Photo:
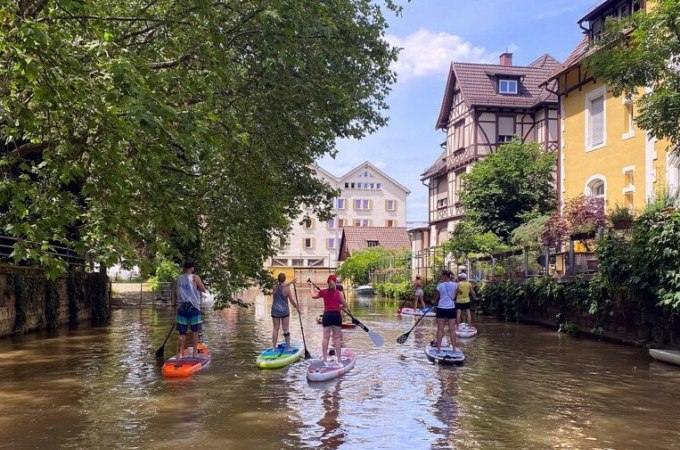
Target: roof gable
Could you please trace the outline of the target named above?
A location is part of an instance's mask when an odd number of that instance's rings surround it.
[[[444,98],[436,126],[437,129],[447,128],[452,105],[453,96],[456,91],[456,83],[468,107],[481,106],[489,106],[519,108],[532,108],[546,102],[557,103],[557,97],[547,89],[543,82],[554,69],[559,66],[559,62],[548,54],[544,54],[528,66],[507,66],[495,64],[452,63],[446,87]],[[497,82],[504,77],[520,80],[517,94],[499,94],[497,88]]]
[[[365,161],[349,171],[345,174],[338,178],[338,181],[341,181],[347,178],[354,176],[363,171],[367,169],[374,172],[378,174],[382,177],[387,181],[393,184],[403,191],[407,194],[410,194],[410,190],[401,184],[381,170],[373,164],[368,161]]]
[[[340,259],[343,260],[355,252],[369,248],[369,241],[377,242],[379,247],[396,250],[406,250],[410,249],[411,245],[406,227],[363,227],[347,226],[343,228],[340,246]]]

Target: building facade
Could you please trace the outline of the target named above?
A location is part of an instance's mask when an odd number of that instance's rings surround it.
[[[456,223],[465,216],[460,201],[463,174],[470,172],[475,162],[492,153],[501,145],[516,139],[526,142],[538,142],[548,151],[558,151],[558,111],[557,96],[551,92],[551,85],[541,85],[560,64],[547,53],[527,66],[513,66],[511,54],[505,53],[500,56],[500,64],[488,64],[452,63],[436,128],[446,132],[446,141],[442,143],[443,151],[439,157],[420,177],[429,188],[429,208],[430,246],[436,246],[447,240]]]
[[[334,218],[327,222],[320,223],[314,216],[308,226],[300,223],[305,214],[311,215],[311,210],[301,212],[300,217],[293,221],[291,232],[286,240],[280,243],[280,253],[270,260],[271,269],[296,268],[337,268],[342,231],[345,226],[364,227],[404,227],[406,223],[406,207],[407,197],[410,191],[369,162],[365,162],[341,176],[337,177],[317,165],[315,166],[316,176],[330,186],[340,191],[340,195],[334,201]]]
[[[614,97],[605,84],[592,75],[584,62],[596,49],[592,44],[602,35],[606,18],[624,16],[649,7],[649,2],[638,0],[608,0],[600,3],[585,15],[578,23],[584,30],[584,37],[564,63],[552,73],[548,79],[549,84],[557,82],[560,110],[561,143],[558,162],[560,204],[574,197],[585,195],[604,199],[607,209],[621,206],[640,211],[657,192],[670,188],[676,190],[680,184],[680,166],[676,158],[666,152],[667,142],[657,141],[635,125],[635,98]]]

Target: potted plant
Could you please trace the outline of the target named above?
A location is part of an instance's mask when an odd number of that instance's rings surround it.
[[[616,205],[609,215],[610,220],[613,228],[617,230],[628,229],[632,227],[634,220],[634,216],[632,212],[629,208]]]

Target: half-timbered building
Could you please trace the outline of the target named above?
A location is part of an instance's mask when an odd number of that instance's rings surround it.
[[[421,180],[429,187],[429,209],[430,245],[437,246],[449,238],[449,234],[465,214],[460,202],[463,174],[469,172],[476,161],[495,151],[499,146],[516,139],[526,142],[538,142],[548,151],[557,151],[559,141],[557,96],[553,93],[554,85],[540,85],[559,64],[551,55],[545,54],[527,66],[513,66],[511,53],[505,53],[500,56],[500,64],[452,63],[436,128],[446,132],[446,141],[442,143],[443,151],[436,161],[422,173]]]

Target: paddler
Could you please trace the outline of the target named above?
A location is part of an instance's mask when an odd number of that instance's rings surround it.
[[[435,301],[437,301],[436,318],[437,325],[436,340],[434,344],[438,352],[441,352],[442,341],[445,327],[448,326],[451,346],[455,351],[460,351],[456,346],[456,317],[455,300],[459,291],[457,283],[451,280],[452,273],[447,270],[443,270],[440,276],[440,281],[437,286],[435,293]]]
[[[176,358],[178,360],[181,358],[184,351],[187,331],[191,329],[193,345],[192,350],[192,357],[196,357],[200,330],[202,325],[202,321],[200,309],[201,293],[207,291],[199,276],[194,273],[195,267],[194,262],[185,262],[183,266],[183,273],[178,277],[177,284],[177,296],[179,304],[177,312],[178,346],[179,352]]]
[[[299,307],[292,294],[290,288],[290,284],[286,284],[286,275],[280,272],[277,277],[277,284],[274,289],[272,306],[271,311],[271,316],[273,321],[272,342],[272,349],[277,348],[279,329],[283,327],[283,334],[285,341],[286,348],[290,348],[290,343],[289,320],[290,311],[288,301],[299,311]],[[295,283],[295,278],[291,283]]]
[[[332,274],[327,277],[328,289],[317,290],[313,283],[310,282],[310,287],[313,299],[323,298],[324,302],[324,311],[322,321],[323,330],[322,349],[322,361],[327,363],[329,342],[332,334],[336,359],[339,363],[342,354],[341,350],[342,334],[341,324],[342,326],[341,307],[348,308],[347,304],[342,293],[336,288],[337,277]]]

